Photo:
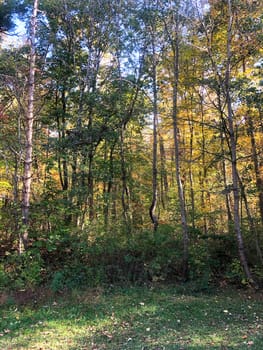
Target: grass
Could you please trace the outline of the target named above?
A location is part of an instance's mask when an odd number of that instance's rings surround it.
[[[131,287],[124,289],[114,288],[110,291],[102,290],[74,291],[70,293],[58,296],[52,295],[36,303],[32,301],[23,304],[10,300],[1,305],[0,318],[0,350],[22,349],[27,350],[104,350],[159,350],[166,349],[189,350],[242,349],[263,350],[263,302],[262,293],[255,294],[251,292],[223,291],[207,294],[195,294],[187,293],[174,287],[160,286],[152,288],[140,287]]]

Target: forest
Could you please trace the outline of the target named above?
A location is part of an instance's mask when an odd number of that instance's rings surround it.
[[[0,1],[0,290],[33,288],[48,284],[53,291],[99,285],[163,283],[192,283],[201,290],[215,284],[260,288],[263,283],[263,14],[261,0],[32,0],[16,1]],[[26,32],[15,42],[18,23],[24,23]]]

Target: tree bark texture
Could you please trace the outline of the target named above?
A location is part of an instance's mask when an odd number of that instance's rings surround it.
[[[152,153],[152,200],[151,205],[149,211],[151,220],[153,224],[154,231],[156,231],[158,227],[158,219],[156,213],[157,199],[158,195],[157,188],[157,177],[158,173],[157,166],[157,148],[158,142],[157,138],[158,118],[157,95],[157,88],[156,65],[156,60],[155,43],[153,43],[153,65],[152,69],[153,71],[152,75],[153,83],[153,130]]]
[[[30,201],[31,193],[32,171],[33,138],[34,110],[35,77],[36,56],[35,41],[37,25],[38,0],[34,0],[34,5],[31,20],[30,39],[29,37],[30,45],[29,72],[28,89],[28,98],[27,111],[25,119],[26,131],[25,151],[25,155],[23,177],[22,202],[22,228],[20,238],[20,248],[19,246],[20,253],[27,248],[28,242],[29,216]]]

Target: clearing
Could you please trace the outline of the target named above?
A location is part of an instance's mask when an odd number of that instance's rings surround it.
[[[215,350],[244,349],[263,350],[263,297],[261,292],[233,290],[223,290],[206,293],[191,293],[181,287],[163,285],[152,287],[135,287],[103,289],[95,289],[84,291],[74,291],[58,295],[45,292],[37,294],[22,294],[7,298],[2,297],[2,302],[0,314],[0,350],[7,350],[21,349],[28,350],[107,350],[162,350],[166,349],[183,350]]]

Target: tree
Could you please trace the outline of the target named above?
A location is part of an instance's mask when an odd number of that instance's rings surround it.
[[[232,177],[233,184],[234,204],[234,224],[237,238],[240,260],[247,278],[250,283],[255,284],[250,271],[244,249],[243,236],[242,236],[240,219],[239,212],[239,191],[240,191],[238,179],[237,160],[236,142],[236,138],[233,121],[233,112],[230,91],[231,62],[232,56],[231,48],[232,36],[233,36],[232,29],[233,24],[232,1],[228,0],[228,18],[227,41],[227,47],[226,45],[227,54],[226,58],[227,60],[226,64],[225,81],[225,88],[227,108],[227,114],[228,122],[231,153]]]
[[[237,4],[233,4],[231,0],[226,3],[215,1],[211,2],[210,13],[211,17],[205,15],[202,24],[202,30],[204,31],[207,43],[206,49],[211,62],[211,70],[214,74],[214,78],[210,80],[209,85],[215,90],[217,98],[217,104],[214,104],[219,113],[222,130],[221,135],[221,151],[224,155],[224,158],[230,161],[231,169],[231,176],[232,184],[221,193],[228,195],[231,191],[233,194],[233,213],[234,227],[241,266],[242,266],[246,277],[253,285],[254,282],[248,264],[244,246],[243,236],[241,228],[240,207],[240,195],[241,191],[239,178],[238,159],[238,146],[239,126],[236,112],[239,101],[235,99],[233,70],[238,74],[241,62],[244,69],[245,62],[251,54],[251,50],[246,43],[243,42],[243,35],[240,35],[240,26],[238,26],[242,21],[243,12],[240,10],[240,18],[237,13]],[[225,157],[224,148],[224,140],[222,136],[225,138],[230,158]],[[226,205],[228,212],[229,221],[232,217],[229,209],[228,200],[226,196]],[[223,161],[223,177],[226,173],[225,161]],[[245,24],[241,32],[248,31]],[[220,45],[225,44],[224,50]],[[244,10],[243,3],[240,9]],[[237,105],[233,108],[234,101]],[[242,37],[241,41],[237,40]],[[220,28],[224,28],[224,31]]]
[[[31,186],[32,178],[32,164],[33,160],[32,156],[33,152],[33,139],[34,112],[35,84],[36,58],[36,36],[37,22],[38,4],[38,0],[34,0],[33,10],[31,19],[30,28],[30,33],[29,42],[30,47],[29,66],[28,89],[28,100],[26,113],[25,120],[26,135],[25,144],[25,150],[24,169],[23,178],[22,201],[22,223],[20,241],[19,251],[22,252],[27,248],[28,244],[29,215],[30,213]]]
[[[150,217],[152,222],[154,231],[156,232],[158,227],[158,218],[156,213],[158,198],[158,168],[157,170],[158,162],[158,156],[157,152],[158,148],[158,90],[157,71],[159,58],[158,57],[158,49],[160,38],[158,38],[159,33],[160,29],[160,23],[158,23],[159,1],[152,3],[148,3],[148,1],[144,1],[143,15],[144,27],[149,35],[149,40],[146,39],[146,43],[148,54],[148,67],[152,88],[151,90],[153,110],[152,135],[152,198],[149,210]]]
[[[183,276],[186,281],[189,276],[189,236],[186,210],[184,189],[182,183],[181,171],[180,148],[180,141],[178,117],[178,96],[179,74],[180,70],[179,66],[180,54],[179,48],[180,44],[180,2],[175,4],[175,8],[169,8],[170,22],[168,22],[164,19],[165,23],[166,33],[171,51],[172,80],[173,91],[172,94],[172,117],[173,131],[175,155],[175,168],[179,206],[183,237]]]

